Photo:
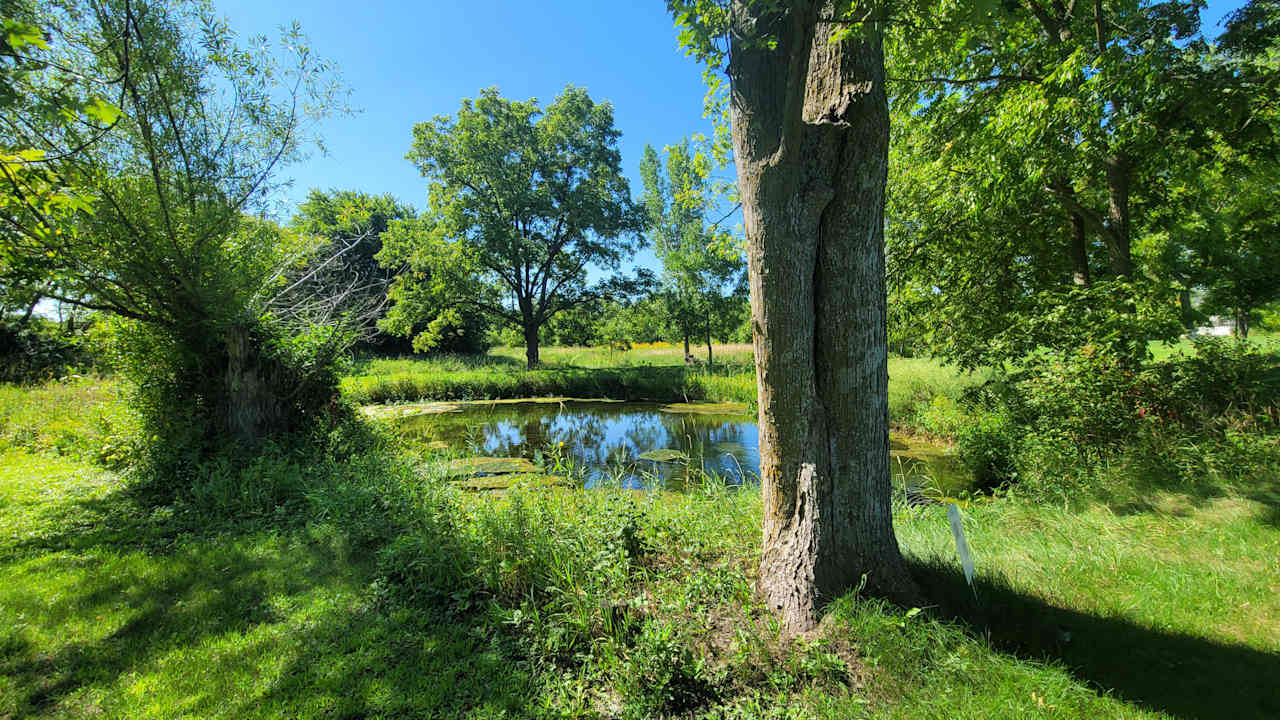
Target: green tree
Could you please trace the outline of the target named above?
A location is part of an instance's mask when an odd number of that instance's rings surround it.
[[[1207,63],[1216,96],[1225,99],[1209,106],[1214,141],[1192,159],[1193,169],[1185,175],[1193,179],[1180,196],[1190,212],[1183,215],[1183,244],[1170,243],[1191,266],[1188,274],[1206,290],[1206,307],[1211,311],[1229,310],[1235,314],[1238,334],[1247,337],[1254,312],[1280,296],[1280,205],[1275,202],[1280,193],[1280,73],[1280,4],[1273,0],[1254,0],[1227,17],[1225,27]]]
[[[1199,5],[1193,2],[1132,0],[1087,6],[1018,0],[982,23],[964,24],[968,9],[942,9],[935,23],[958,30],[955,34],[920,33],[901,25],[893,34],[890,72],[895,126],[890,178],[889,265],[899,317],[911,328],[927,329],[934,350],[967,366],[1010,361],[1071,334],[1086,342],[1104,341],[1133,362],[1144,358],[1148,339],[1176,333],[1165,308],[1195,283],[1185,264],[1185,229],[1192,225],[1185,187],[1203,184],[1196,177],[1215,146],[1222,148],[1220,127],[1242,119],[1236,81],[1206,65],[1213,50],[1199,37]],[[1062,326],[1084,319],[1060,313],[1068,295],[1126,295],[1126,303],[1105,304],[1129,320],[1129,331],[1095,338]],[[1110,333],[1118,327],[1108,321],[1093,325]]]
[[[812,628],[825,601],[865,580],[868,591],[903,600],[914,598],[916,591],[893,534],[890,499],[883,225],[889,126],[881,27],[845,13],[849,6],[832,2],[668,0],[685,46],[714,70],[727,70],[733,146],[746,230],[757,372],[764,525],[759,590],[789,633]]]
[[[732,236],[707,220],[708,212],[723,204],[710,178],[712,162],[705,152],[692,152],[689,140],[685,139],[678,145],[665,148],[665,164],[655,149],[646,144],[640,169],[644,190],[644,206],[648,216],[651,240],[663,265],[663,298],[673,327],[682,339],[686,357],[690,356],[690,337],[701,337],[706,341],[708,365],[712,363],[712,337],[717,331],[718,320],[727,312],[732,296],[745,288],[741,281],[745,264],[738,245]]]
[[[628,184],[622,173],[611,104],[594,102],[583,89],[569,87],[544,109],[534,100],[522,102],[504,99],[492,88],[463,101],[458,113],[415,125],[413,146],[407,155],[430,181],[429,209],[422,219],[389,232],[378,260],[389,266],[406,265],[409,270],[393,282],[387,327],[406,334],[424,318],[432,322],[468,307],[521,327],[529,368],[539,364],[539,328],[557,313],[609,296],[626,285],[619,276],[590,285],[587,279],[588,267],[614,269],[642,243],[643,218],[631,201]],[[415,339],[415,347],[430,347],[434,334],[429,331]]]
[[[87,0],[41,7],[51,56],[17,81],[28,92],[13,112],[6,112],[0,139],[4,149],[29,148],[29,164],[4,166],[9,186],[4,268],[40,265],[56,279],[56,290],[45,295],[129,320],[133,328],[131,346],[148,354],[134,359],[157,431],[181,425],[207,440],[257,441],[262,435],[298,428],[332,400],[334,379],[325,372],[341,332],[335,331],[310,344],[310,360],[298,359],[296,346],[280,345],[302,326],[272,316],[289,262],[306,252],[309,240],[250,216],[262,213],[277,186],[278,167],[302,154],[313,122],[339,105],[340,97],[326,66],[311,51],[296,27],[285,32],[279,52],[243,49],[207,4],[136,0]],[[27,193],[42,182],[58,190],[54,194]],[[114,92],[109,104],[97,95],[103,82]],[[62,97],[87,98],[67,111]]]

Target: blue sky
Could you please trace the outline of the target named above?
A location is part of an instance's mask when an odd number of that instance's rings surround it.
[[[216,0],[216,6],[242,37],[252,33],[272,34],[276,27],[297,18],[316,52],[337,63],[359,114],[327,120],[322,132],[330,154],[287,169],[298,185],[290,195],[299,200],[311,186],[350,188],[389,193],[420,207],[425,204],[426,182],[405,158],[414,123],[457,111],[461,98],[474,97],[481,88],[497,86],[505,97],[549,102],[569,83],[587,88],[594,99],[613,102],[625,167],[638,195],[638,166],[644,144],[668,145],[693,132],[710,132],[710,124],[702,118],[703,85],[699,67],[678,49],[674,27],[661,0],[634,0],[619,2],[502,2],[497,0],[403,3],[372,1],[367,2]]]
[[[541,2],[488,0],[411,2],[307,0],[214,0],[219,11],[242,37],[255,34],[274,35],[279,26],[298,20],[316,52],[338,65],[359,114],[329,119],[320,130],[330,152],[285,169],[295,184],[282,200],[294,205],[313,187],[389,193],[420,208],[425,205],[426,182],[405,158],[414,123],[456,111],[462,97],[474,97],[481,88],[496,85],[505,96],[518,99],[539,98],[545,105],[569,83],[585,87],[594,99],[613,102],[624,167],[636,197],[640,192],[638,167],[645,142],[660,148],[696,131],[710,134],[711,124],[702,117],[703,84],[700,67],[677,47],[676,32],[662,0],[554,0]],[[1217,21],[1242,0],[1213,0],[1203,15],[1206,35],[1217,35]],[[636,262],[653,266],[652,253],[643,253]]]
[[[426,203],[426,181],[406,159],[413,124],[441,114],[454,114],[463,97],[474,97],[481,88],[497,86],[504,96],[516,99],[536,98],[546,105],[569,83],[586,88],[594,99],[613,102],[624,167],[636,198],[641,190],[638,168],[645,142],[660,148],[695,132],[711,133],[711,124],[701,116],[705,90],[699,66],[679,49],[674,27],[662,0],[515,2],[472,0],[465,2],[335,2],[331,0],[215,0],[216,7],[241,37],[261,33],[272,37],[279,26],[298,20],[316,52],[337,64],[359,114],[329,119],[320,130],[329,152],[285,169],[295,183],[284,199],[295,205],[312,187],[354,189],[376,194],[388,193],[421,209]],[[635,261],[652,267],[657,261],[646,251]]]

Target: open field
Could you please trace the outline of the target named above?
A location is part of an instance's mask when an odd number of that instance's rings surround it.
[[[1192,341],[1186,336],[1173,343],[1151,342],[1149,348],[1155,360],[1163,360],[1179,353],[1184,354],[1191,354],[1193,350]],[[1280,334],[1259,330],[1254,330],[1249,333],[1247,342],[1265,350],[1275,351],[1280,350]]]

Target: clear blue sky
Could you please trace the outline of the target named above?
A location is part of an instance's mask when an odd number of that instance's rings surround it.
[[[296,183],[284,199],[296,203],[313,187],[389,193],[420,208],[425,205],[426,182],[405,158],[414,123],[456,111],[462,97],[474,97],[479,89],[496,85],[507,98],[537,98],[545,104],[569,83],[585,87],[595,99],[613,102],[623,160],[635,197],[640,193],[638,167],[645,142],[660,148],[696,131],[710,134],[710,123],[702,117],[703,86],[700,67],[678,49],[675,30],[662,0],[553,0],[541,2],[488,0],[411,2],[307,0],[213,0],[241,37],[257,34],[275,35],[277,27],[299,20],[318,54],[338,64],[359,114],[327,120],[321,131],[330,152],[285,169]],[[1205,34],[1216,36],[1218,20],[1243,0],[1211,0],[1203,16]],[[639,264],[654,265],[651,253],[636,258]]]
[[[388,193],[421,209],[426,203],[426,182],[406,159],[413,124],[439,115],[455,113],[463,97],[474,97],[481,88],[497,86],[503,95],[514,99],[536,98],[546,105],[569,83],[586,88],[594,99],[613,102],[624,167],[636,198],[641,193],[638,167],[646,141],[659,149],[695,132],[711,133],[710,123],[702,117],[703,85],[700,67],[677,47],[676,32],[662,0],[516,2],[492,0],[406,2],[309,0],[215,0],[216,7],[241,37],[262,33],[272,37],[278,27],[298,19],[317,53],[337,64],[359,114],[329,119],[320,130],[329,152],[285,169],[296,183],[285,199],[297,204],[312,187],[362,190],[374,194]],[[657,264],[650,251],[635,259],[647,267]]]

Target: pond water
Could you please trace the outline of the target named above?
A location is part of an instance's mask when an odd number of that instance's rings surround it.
[[[433,403],[385,408],[370,411],[394,421],[403,437],[410,443],[435,449],[449,448],[465,455],[492,458],[547,459],[550,452],[573,464],[573,475],[590,487],[608,482],[635,489],[659,487],[678,491],[703,474],[717,475],[730,485],[759,483],[760,458],[756,421],[742,405],[701,403],[668,405],[618,401],[541,400],[455,403]],[[963,469],[941,448],[895,436],[891,440],[895,481],[913,487],[930,485],[950,494],[971,484]]]

